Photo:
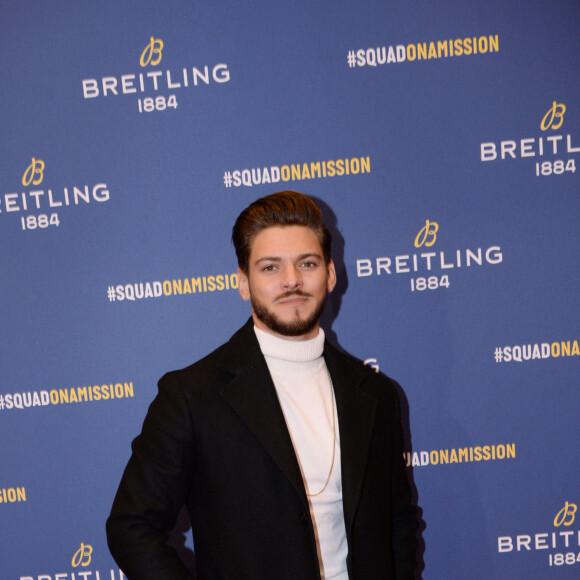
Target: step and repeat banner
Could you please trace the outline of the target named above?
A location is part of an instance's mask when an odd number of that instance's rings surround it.
[[[339,282],[322,319],[329,339],[402,385],[407,438],[405,456],[423,518],[420,563],[423,579],[569,579],[580,575],[579,411],[580,319],[578,306],[580,222],[580,8],[576,1],[359,0],[336,2],[74,1],[4,1],[0,7],[0,124],[3,140],[0,168],[1,376],[0,387],[0,578],[8,580],[121,580],[123,576],[106,549],[105,522],[134,438],[165,371],[185,367],[223,343],[249,316],[248,304],[240,299],[230,230],[239,212],[257,197],[289,188],[317,198],[332,231]],[[189,564],[194,542],[184,513],[170,539]]]

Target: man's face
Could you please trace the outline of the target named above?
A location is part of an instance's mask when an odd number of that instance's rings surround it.
[[[297,225],[281,227],[277,226],[266,228],[256,235],[251,248],[247,275],[238,269],[240,295],[245,300],[251,300],[254,323],[259,328],[276,335],[295,340],[303,340],[315,337],[318,332],[318,323],[323,310],[327,294],[333,289],[336,283],[336,274],[332,260],[326,265],[323,258],[322,249],[314,231],[308,227]]]

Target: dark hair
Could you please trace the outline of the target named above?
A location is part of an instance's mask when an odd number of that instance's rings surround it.
[[[256,235],[266,228],[277,226],[299,225],[308,227],[314,231],[321,246],[324,260],[328,265],[331,255],[331,234],[323,222],[321,210],[311,198],[304,194],[292,191],[281,191],[258,199],[241,212],[236,221],[232,231],[232,241],[234,245],[240,269],[245,273],[248,273],[249,258],[253,241]]]

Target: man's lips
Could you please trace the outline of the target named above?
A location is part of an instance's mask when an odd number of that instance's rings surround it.
[[[288,292],[282,295],[276,299],[276,304],[283,304],[288,305],[301,304],[308,300],[308,299],[312,297],[310,294],[298,291],[300,292]]]

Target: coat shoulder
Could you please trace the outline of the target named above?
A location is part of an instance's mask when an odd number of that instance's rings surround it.
[[[397,382],[387,375],[366,364],[355,356],[327,342],[325,346],[325,355],[330,364],[338,364],[343,365],[344,372],[351,373],[362,381],[361,387],[366,390],[371,394],[384,396],[385,394],[397,396],[397,392],[402,389]]]
[[[186,396],[219,389],[245,368],[251,365],[256,356],[260,355],[259,346],[252,327],[248,322],[236,332],[228,341],[197,361],[181,369],[169,371],[160,378],[159,389],[183,389]]]

